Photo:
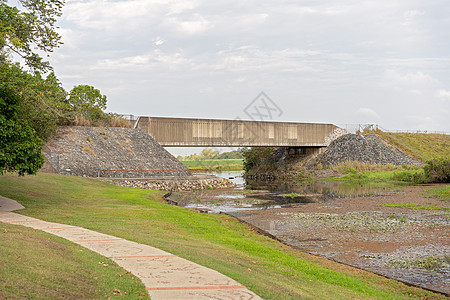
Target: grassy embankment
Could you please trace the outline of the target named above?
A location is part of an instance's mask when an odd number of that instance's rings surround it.
[[[171,206],[161,202],[162,192],[119,187],[91,179],[40,173],[36,176],[20,177],[9,175],[0,177],[0,194],[19,201],[27,208],[19,213],[50,221],[79,226],[157,247],[219,271],[237,280],[266,299],[346,299],[351,298],[364,299],[444,298],[444,297],[363,271],[335,263],[325,259],[306,254],[263,236],[257,234],[247,226],[226,215],[199,214],[184,208]],[[27,250],[23,246],[12,253],[3,256],[13,260]],[[81,264],[77,273],[86,272],[88,277],[98,277],[87,270],[86,264]],[[30,284],[27,279],[20,276],[23,271],[18,268],[15,277],[25,285]],[[0,275],[0,282],[4,283],[11,273],[3,271]],[[21,289],[9,289],[9,293],[15,297],[19,295]],[[3,260],[0,269],[5,270],[9,269],[7,261]],[[55,243],[63,245],[70,243],[54,238]],[[9,286],[18,286],[18,282],[9,282]],[[93,263],[97,267],[99,258],[94,258]],[[109,288],[117,287],[114,282]]]
[[[342,178],[330,178],[329,181],[340,181],[350,185],[353,184],[379,186],[391,186],[415,183],[415,179],[419,179],[418,182],[424,178],[424,169],[421,167],[412,167],[404,166],[400,167],[363,164],[355,162],[347,162],[333,167],[337,171],[344,175]],[[438,158],[446,158],[450,157],[450,135],[436,134],[408,133],[393,133],[376,131],[377,134],[407,154],[421,161],[427,161]],[[432,189],[424,192],[423,197],[436,198],[445,201],[450,201],[450,186],[447,185],[441,188]],[[421,206],[412,204],[392,203],[387,203],[382,206],[399,207],[422,210],[449,210],[449,207]]]
[[[243,159],[208,159],[206,160],[181,160],[181,162],[192,171],[239,171],[243,170]]]
[[[376,134],[378,135],[405,153],[415,158],[420,161],[426,162],[432,159],[441,158],[450,158],[450,135],[438,134],[408,133],[394,133],[378,131],[373,132],[371,131],[367,134]],[[391,165],[386,166],[366,164],[355,162],[346,162],[333,167],[333,169],[344,175],[343,177],[331,179],[336,181],[357,182],[364,184],[374,183],[407,182],[415,178],[420,178],[424,171],[422,167],[415,167],[405,166],[395,167]]]
[[[85,248],[53,235],[21,226],[0,223],[0,299],[104,299],[120,295],[126,295],[135,298],[147,298],[147,293],[142,282],[110,260]]]
[[[421,161],[425,162],[434,158],[445,157],[450,157],[450,135],[440,134],[410,133],[396,133],[377,131],[375,133],[405,153]]]

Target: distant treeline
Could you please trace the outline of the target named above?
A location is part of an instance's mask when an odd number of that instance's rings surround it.
[[[180,156],[176,157],[180,160],[188,161],[192,161],[209,160],[212,159],[242,159],[243,157],[243,152],[247,149],[245,148],[239,148],[239,149],[227,152],[219,153],[221,152],[208,148],[206,148],[202,150],[200,154],[195,153],[191,155],[187,156]]]

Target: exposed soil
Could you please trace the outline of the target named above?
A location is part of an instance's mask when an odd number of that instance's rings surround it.
[[[291,187],[283,190],[296,191],[291,193],[271,192],[265,189],[259,190],[203,191],[195,194],[174,194],[171,200],[179,205],[190,207],[202,212],[226,212],[266,232],[292,247],[346,264],[371,271],[382,275],[449,295],[450,291],[450,212],[446,209],[420,210],[379,206],[384,203],[401,203],[425,206],[448,207],[448,202],[424,197],[423,192],[440,185],[399,187],[367,190],[363,187],[353,191],[356,197],[342,197],[344,192],[329,185],[338,183],[321,182],[324,184],[314,188],[303,186],[303,191]]]
[[[328,202],[311,203],[274,209],[246,211],[236,214],[239,218],[268,232],[295,248],[368,270],[409,283],[444,293],[450,294],[450,212],[443,210],[417,210],[378,206],[383,203],[403,203],[443,207],[447,204],[443,201],[423,197],[422,192],[432,187],[429,186],[416,186],[412,187],[395,188],[391,192],[365,197],[335,199]]]

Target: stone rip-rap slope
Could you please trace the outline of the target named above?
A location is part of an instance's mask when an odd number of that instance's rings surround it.
[[[385,165],[388,164],[392,164],[397,166],[404,165],[420,165],[420,162],[402,152],[398,149],[381,138],[375,135],[366,135],[348,134],[340,137],[335,140],[327,147],[326,151],[316,158],[313,164],[316,165],[320,163],[324,166],[330,165],[334,165],[348,161],[357,161],[362,163],[379,164]]]
[[[146,177],[169,176],[192,176],[191,172],[181,163],[145,132],[137,129],[100,127],[91,127],[72,126],[68,127],[61,127],[50,141],[45,144],[43,152],[46,158],[47,168],[61,174],[96,177]]]

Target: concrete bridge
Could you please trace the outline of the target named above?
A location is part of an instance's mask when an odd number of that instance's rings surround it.
[[[243,147],[268,146],[283,147],[326,147],[335,138],[340,135],[343,130],[332,124],[306,123],[280,122],[253,121],[231,120],[203,119],[177,118],[155,117],[139,117],[134,126],[148,133],[160,144],[165,147]]]

